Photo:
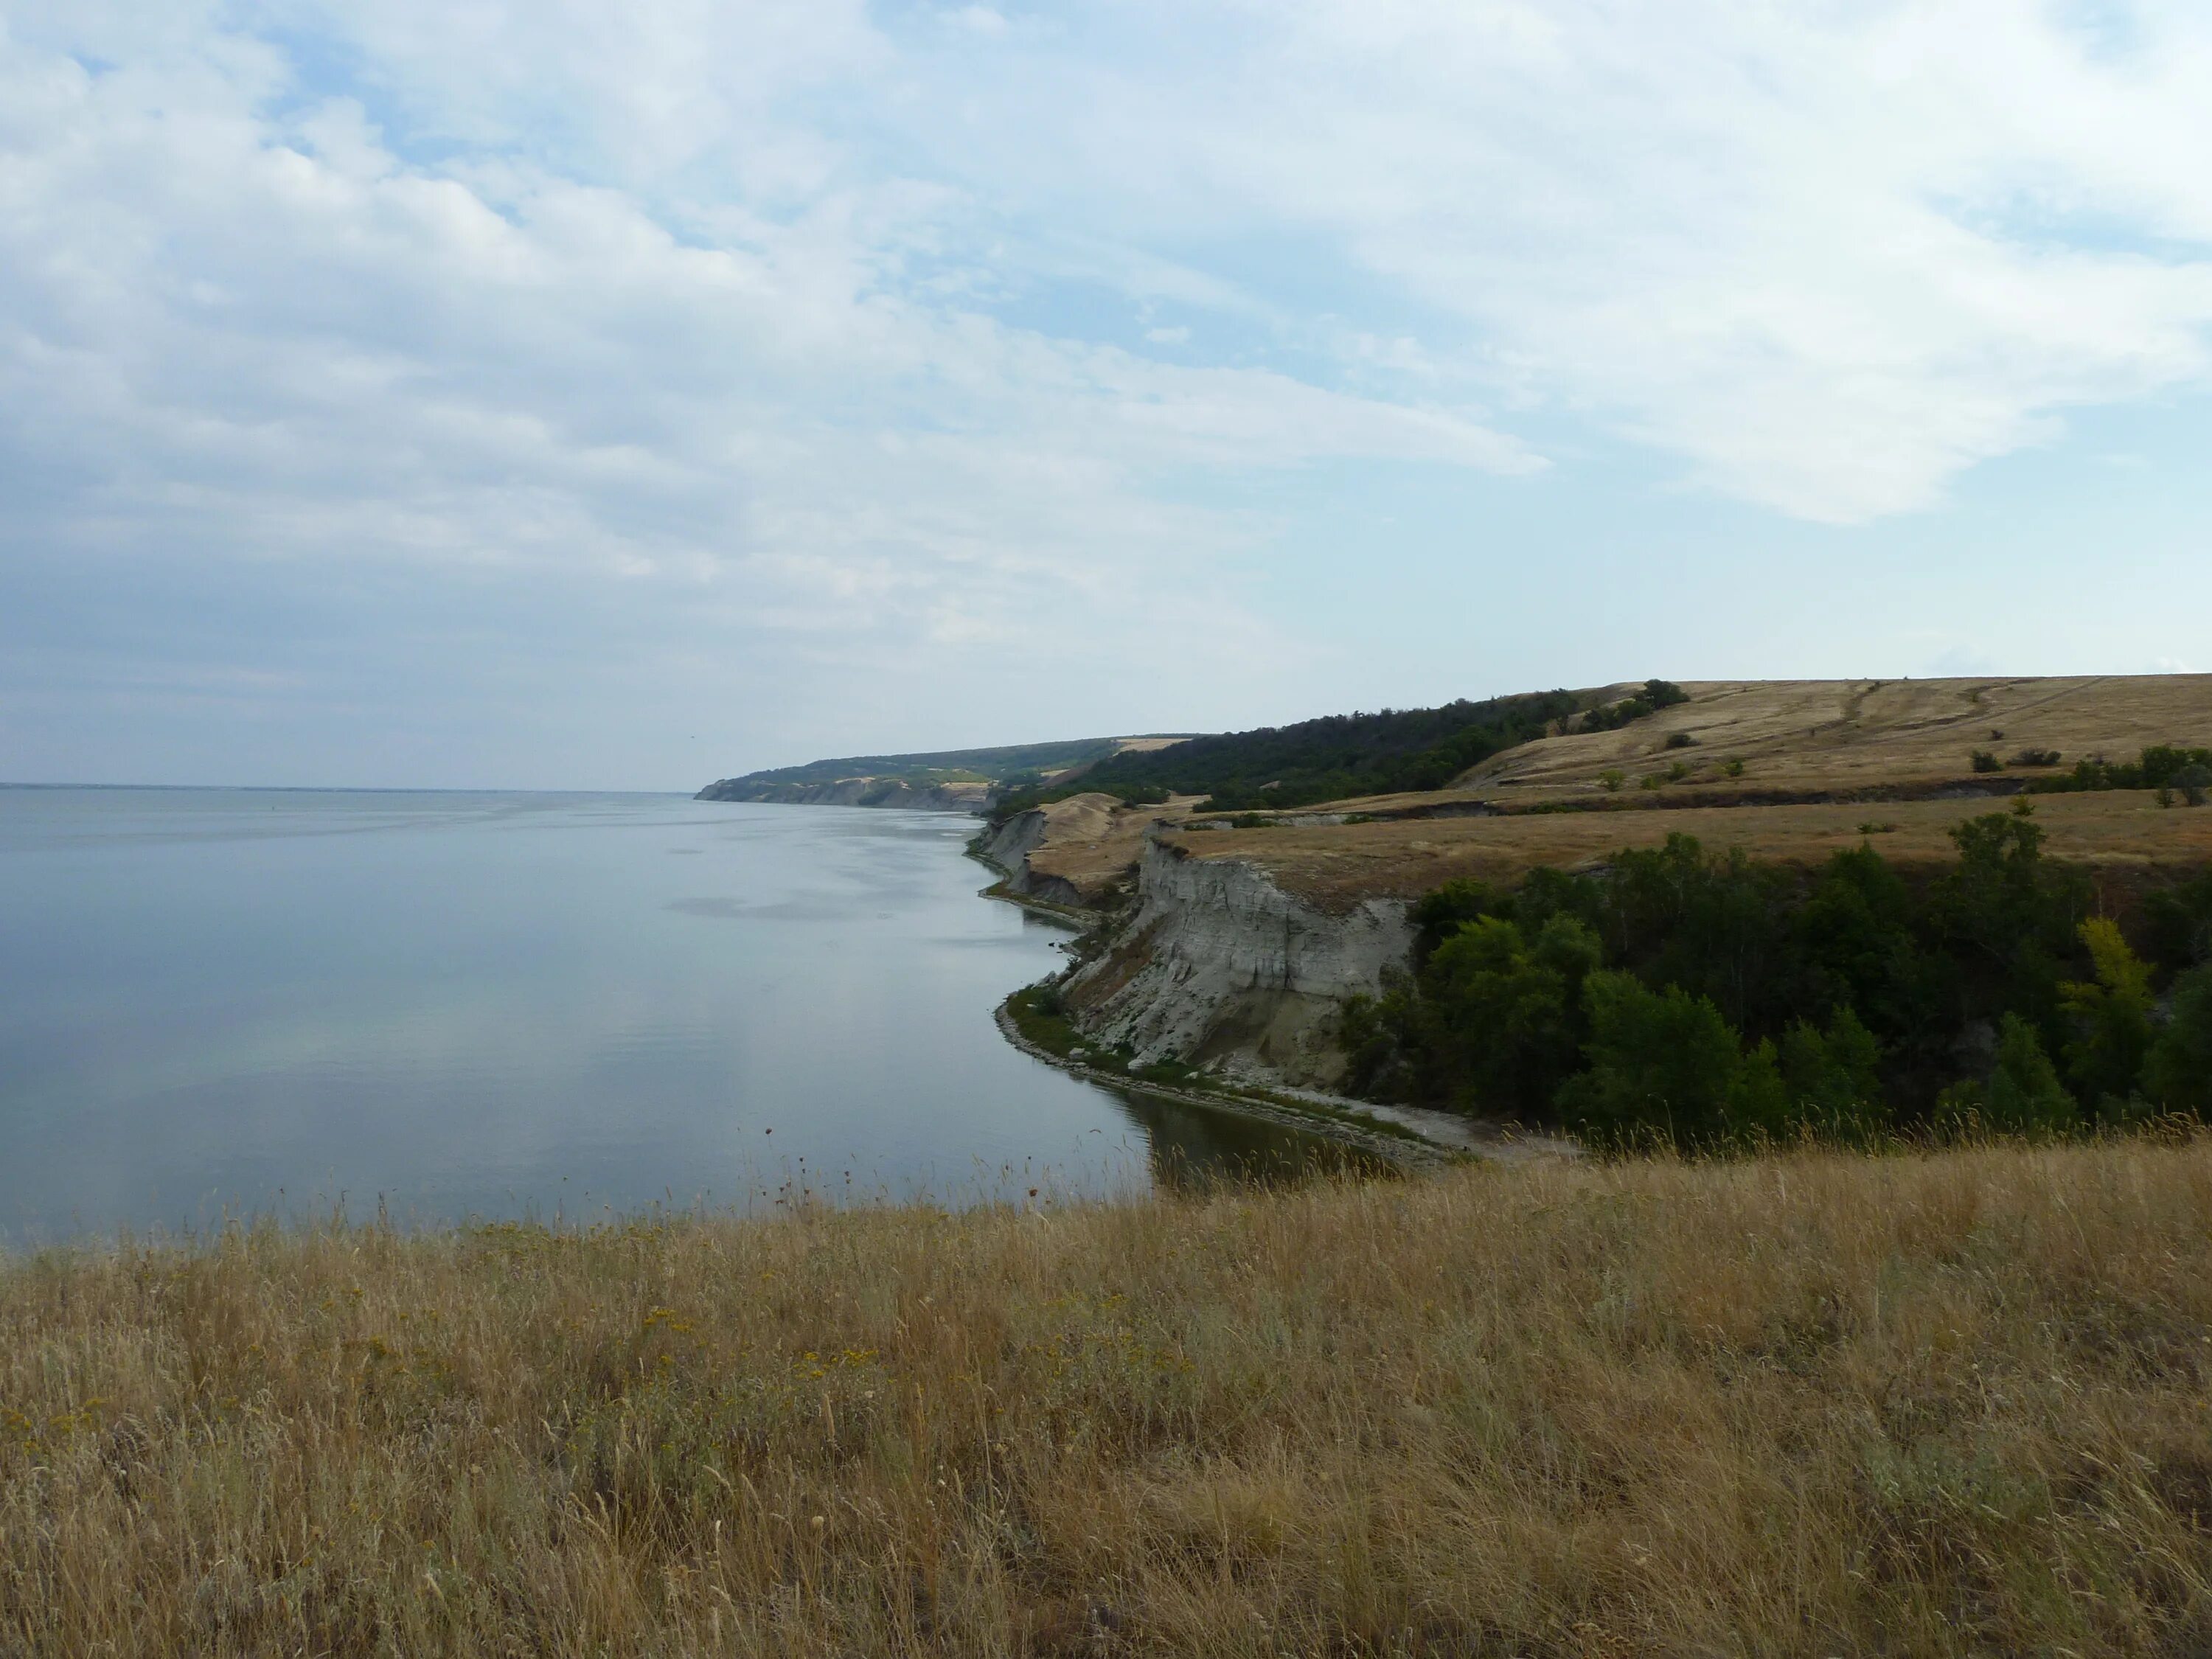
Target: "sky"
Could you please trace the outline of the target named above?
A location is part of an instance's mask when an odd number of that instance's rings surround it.
[[[1282,723],[1321,714],[1624,679],[2212,671],[2212,7],[2172,3],[1804,0],[1111,0],[1091,6],[872,4],[856,0],[0,1],[0,781],[671,789],[814,757]]]

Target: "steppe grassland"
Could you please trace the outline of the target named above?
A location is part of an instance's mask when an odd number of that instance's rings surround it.
[[[2212,1142],[2135,1142],[1866,1158],[1809,1152],[1729,1164],[1594,1164],[1039,1211],[884,1209],[762,1222],[677,1220],[574,1235],[512,1226],[413,1237],[379,1230],[240,1231],[201,1246],[55,1253],[0,1267],[0,1650],[44,1655],[351,1653],[2191,1653],[2212,1644]]]
[[[1572,867],[1601,862],[1623,848],[1658,846],[1674,831],[1690,834],[1714,853],[1740,848],[1760,862],[1809,867],[1869,840],[1893,865],[1932,871],[1956,861],[1950,830],[1968,818],[2008,810],[2010,802],[1984,799],[1583,811],[1349,823],[1188,831],[1169,838],[1198,857],[1232,857],[1258,864],[1286,889],[1328,908],[1372,896],[1417,897],[1451,878],[1472,877],[1509,886],[1540,866]],[[2212,862],[2212,810],[2160,809],[2148,791],[2110,791],[2028,798],[2049,857],[2081,865],[2097,883],[2123,892],[2192,874]]]

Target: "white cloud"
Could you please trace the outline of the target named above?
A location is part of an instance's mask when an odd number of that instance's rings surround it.
[[[1024,149],[1030,188],[1064,192],[1079,172],[1132,238],[1304,235],[1336,270],[1431,308],[1425,352],[1450,349],[1466,374],[1578,410],[1684,460],[1710,487],[1807,518],[1852,521],[1927,505],[1962,468],[2051,436],[2054,413],[2204,380],[2212,279],[2212,15],[2177,3],[2127,7],[2124,37],[2094,36],[2063,8],[2016,3],[1751,9],[1711,0],[1655,9],[1617,0],[1483,0],[1449,8],[1383,0],[1312,0],[1274,9],[1216,8],[1212,35],[1189,27],[1190,7],[1144,9],[1117,56],[1091,41],[1054,83],[1052,117],[1025,88],[1039,72],[997,79],[1001,127],[1045,125]]]
[[[2061,9],[2008,1],[1803,8],[1594,0],[1153,1],[1061,12],[799,0],[336,4],[333,0],[0,3],[0,574],[109,558],[141,568],[380,571],[502,596],[466,640],[532,648],[538,592],[608,595],[647,678],[661,660],[804,661],[903,689],[984,656],[1061,674],[1204,671],[1215,699],[1295,680],[1337,619],[1293,619],[1267,586],[1295,513],[1269,486],[1301,468],[1349,497],[1402,461],[1516,479],[1565,456],[1556,499],[1619,458],[1590,428],[1656,453],[1669,478],[1814,521],[1863,522],[1929,506],[1966,468],[2063,433],[2069,411],[2202,386],[2212,371],[2212,17],[2175,3],[2110,8],[2098,33]],[[1160,361],[1118,347],[1132,314]],[[210,642],[175,654],[185,674],[216,663]],[[1390,559],[1399,531],[1344,562]]]
[[[0,106],[10,109],[0,239],[0,398],[15,413],[9,441],[87,479],[43,532],[76,544],[161,541],[182,556],[371,556],[520,568],[550,565],[710,586],[738,614],[866,629],[911,614],[1039,617],[1146,569],[1187,586],[1210,556],[1248,547],[1251,528],[1223,512],[1155,500],[1152,480],[1188,466],[1266,470],[1334,456],[1413,457],[1511,473],[1539,464],[1522,446],[1451,408],[1375,401],[1257,368],[1170,367],[945,304],[901,277],[948,197],[897,177],[817,188],[799,212],[755,210],[796,176],[732,181],[711,215],[671,209],[685,169],[783,121],[776,98],[823,74],[866,75],[884,52],[853,8],[756,8],[738,40],[724,9],[650,8],[634,29],[576,9],[412,9],[380,7],[357,31],[416,131],[470,141],[450,164],[414,162],[355,96],[306,96],[263,49],[215,29],[137,57],[115,25],[70,45],[121,60],[96,72],[56,49],[9,44]],[[591,123],[576,148],[625,131],[611,182],[570,176],[530,150],[538,101],[569,94]],[[822,177],[844,167],[828,139],[815,143]],[[940,622],[941,638],[973,638],[975,623]]]

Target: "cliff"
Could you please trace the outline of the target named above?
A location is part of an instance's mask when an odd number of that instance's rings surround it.
[[[821,782],[755,781],[741,778],[716,781],[696,793],[695,799],[874,807],[942,811],[980,812],[987,803],[991,786],[984,782],[946,782],[920,786],[902,779],[861,776]]]
[[[1062,998],[1081,1028],[1107,1046],[1133,1048],[1135,1066],[1172,1058],[1257,1081],[1329,1085],[1340,1076],[1343,1060],[1334,1043],[1334,1018],[1345,998],[1380,992],[1384,969],[1406,963],[1415,935],[1403,900],[1362,899],[1340,912],[1327,911],[1285,890],[1255,865],[1232,859],[1198,859],[1170,843],[1149,840],[1139,861],[1135,904],[1109,935],[1103,952],[1070,975]]]

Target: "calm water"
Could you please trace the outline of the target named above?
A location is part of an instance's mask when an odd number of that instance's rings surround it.
[[[1054,966],[1060,931],[975,894],[988,874],[960,854],[973,821],[940,815],[703,803],[667,796],[0,789],[0,1241],[16,1244],[118,1227],[203,1227],[228,1212],[392,1214],[412,1222],[524,1215],[586,1220],[659,1203],[766,1206],[800,1188],[836,1197],[930,1194],[945,1200],[1119,1188],[1200,1171],[1325,1155],[1311,1144],[1208,1113],[1179,1111],[1078,1082],[1008,1048],[990,1019],[1000,999]]]

